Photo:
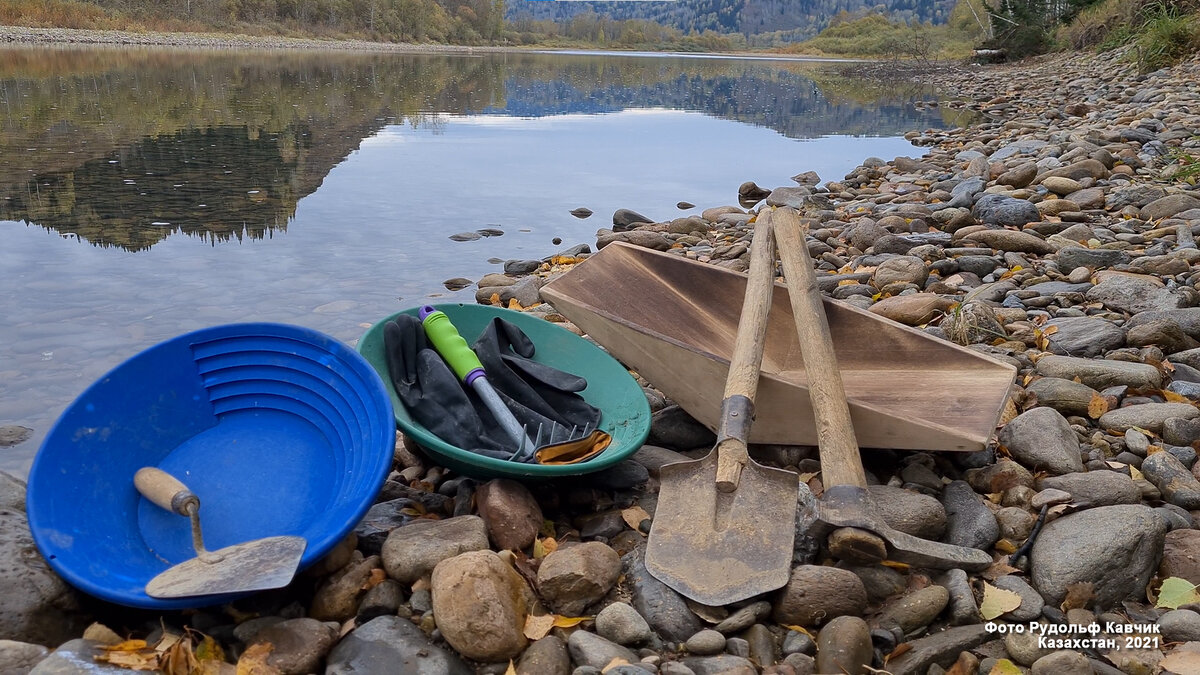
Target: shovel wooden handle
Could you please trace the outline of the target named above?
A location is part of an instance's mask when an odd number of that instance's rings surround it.
[[[139,493],[161,508],[181,515],[190,517],[193,510],[199,511],[199,498],[193,493],[179,480],[167,473],[159,469],[151,467],[143,467],[136,472],[134,478],[134,484]]]
[[[867,486],[840,371],[837,365],[833,342],[811,259],[804,241],[807,228],[795,210],[782,206],[771,215],[798,335],[818,433],[823,486],[827,488],[836,485]]]
[[[769,210],[758,215],[750,249],[749,275],[724,393],[721,427],[718,433],[718,460],[716,478],[718,490],[729,493],[736,489],[743,469],[749,461],[747,438],[753,413],[753,405],[757,392],[774,280],[774,242]]]

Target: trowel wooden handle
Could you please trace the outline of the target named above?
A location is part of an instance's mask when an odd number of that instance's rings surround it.
[[[774,280],[774,243],[769,211],[758,215],[750,250],[749,275],[729,370],[726,381],[724,395],[726,402],[735,397],[744,397],[743,405],[723,405],[723,417],[718,436],[717,488],[724,492],[730,492],[737,488],[742,469],[749,460],[746,444],[758,386]]]
[[[804,241],[807,228],[795,210],[782,206],[771,215],[797,331],[818,432],[822,480],[826,488],[836,485],[867,486],[841,375],[836,359],[833,342],[811,259]]]
[[[151,467],[143,467],[136,472],[134,478],[134,484],[139,493],[158,506],[166,510],[185,516],[190,516],[193,511],[197,511],[200,505],[198,497],[188,489],[186,485],[171,475],[159,469]]]

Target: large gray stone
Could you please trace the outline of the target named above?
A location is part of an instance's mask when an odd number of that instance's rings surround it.
[[[974,648],[993,638],[993,634],[982,623],[951,628],[908,642],[910,650],[888,662],[886,670],[893,675],[925,675],[933,663],[948,669],[958,658],[960,653]]]
[[[1188,510],[1200,509],[1200,483],[1180,460],[1169,452],[1158,452],[1148,455],[1141,465],[1141,469],[1146,479],[1159,489],[1165,501]]]
[[[1046,470],[1053,474],[1061,474],[1083,471],[1079,442],[1069,424],[1061,414],[1051,408],[1037,407],[1023,413],[1006,424],[998,437],[998,442],[1007,448],[1015,459],[1031,470]]]
[[[1125,331],[1111,322],[1103,319],[1087,317],[1067,317],[1053,319],[1047,323],[1047,329],[1052,326],[1057,329],[1048,336],[1049,348],[1053,353],[1068,356],[1091,358],[1125,345]]]
[[[1000,195],[988,194],[979,198],[972,209],[972,215],[981,222],[994,225],[1005,226],[1022,226],[1027,223],[1040,221],[1041,217],[1035,205],[1028,201]]]
[[[326,675],[362,675],[372,673],[389,673],[397,675],[473,675],[474,670],[470,668],[454,653],[437,646],[410,620],[397,616],[383,616],[374,619],[352,631],[334,647],[327,660]]]
[[[1065,416],[1070,415],[1079,415],[1086,416],[1088,412],[1088,407],[1092,399],[1098,392],[1085,384],[1057,377],[1040,377],[1025,388],[1036,397],[1039,405],[1045,406],[1055,409]]]
[[[1038,490],[1053,489],[1062,490],[1071,495],[1072,502],[1082,508],[1123,504],[1135,504],[1141,501],[1141,491],[1128,475],[1114,471],[1099,470],[1082,473],[1074,473],[1044,478],[1038,484]]]
[[[590,666],[596,668],[604,668],[614,659],[623,659],[630,663],[634,663],[638,660],[635,654],[626,648],[585,630],[577,630],[568,638],[567,646],[573,662],[580,666]]]
[[[1103,414],[1098,421],[1099,426],[1104,429],[1122,432],[1131,427],[1136,427],[1161,434],[1165,420],[1170,418],[1193,419],[1200,416],[1200,410],[1188,403],[1143,403],[1115,409]]]
[[[0,604],[0,638],[47,645],[58,645],[79,634],[82,628],[77,597],[72,589],[52,571],[34,545],[25,513],[11,510],[0,510],[0,588],[4,589],[4,597]]]
[[[943,488],[942,503],[947,515],[945,535],[943,539],[946,543],[985,550],[989,549],[999,539],[1000,531],[994,514],[983,502],[981,497],[964,481],[954,481]]]
[[[1065,597],[1069,586],[1081,582],[1092,582],[1096,603],[1102,608],[1108,608],[1131,596],[1143,594],[1146,586],[1157,565],[1166,532],[1165,525],[1152,508],[1141,505],[1116,505],[1085,510],[1056,519],[1044,526],[1030,553],[1033,585],[1051,605],[1059,605]]]
[[[1200,308],[1181,308],[1177,309],[1143,312],[1132,317],[1125,323],[1125,328],[1129,329],[1160,320],[1165,319],[1180,326],[1186,334],[1194,339],[1200,340]],[[1172,355],[1172,359],[1179,358],[1183,353]]]
[[[928,495],[894,486],[882,485],[870,485],[868,490],[879,514],[887,524],[896,529],[920,538],[936,540],[942,538],[946,525],[946,515],[945,510],[937,499]]]
[[[1077,377],[1084,384],[1098,390],[1113,386],[1125,385],[1131,388],[1160,388],[1162,384],[1162,375],[1158,369],[1148,364],[1109,360],[1102,360],[1060,356],[1047,356],[1037,360],[1036,371],[1043,376],[1073,380]]]
[[[633,606],[638,612],[663,639],[681,643],[702,628],[700,621],[689,609],[683,597],[657,579],[650,575],[644,564],[644,549],[640,548],[627,554],[622,560],[625,572],[626,580],[630,587]]]
[[[543,559],[537,574],[539,593],[554,612],[570,616],[580,616],[587,607],[606,595],[616,582],[621,570],[621,560],[617,553],[606,544],[596,541],[592,541],[561,548],[551,553]]]
[[[1113,249],[1092,249],[1074,246],[1069,246],[1058,251],[1057,260],[1059,268],[1062,273],[1067,274],[1079,267],[1084,267],[1094,270],[1098,270],[1122,264],[1127,264],[1131,258],[1125,251]]]
[[[383,564],[389,577],[409,584],[432,572],[437,563],[467,551],[489,549],[489,544],[485,522],[477,516],[461,516],[444,520],[420,520],[392,530],[383,544],[382,554]]]
[[[1191,209],[1200,208],[1200,198],[1187,194],[1181,194],[1168,195],[1155,200],[1142,207],[1139,216],[1144,220],[1156,220],[1171,217],[1183,211]]]
[[[1086,296],[1089,301],[1102,303],[1109,309],[1130,314],[1158,310],[1169,310],[1187,307],[1191,304],[1190,296],[1167,289],[1155,276],[1123,273],[1106,272],[1100,282],[1087,292]]]

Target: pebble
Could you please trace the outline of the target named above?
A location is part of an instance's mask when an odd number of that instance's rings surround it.
[[[1045,602],[1035,589],[1023,578],[1011,575],[1007,575],[996,578],[991,584],[1000,589],[1017,593],[1021,598],[1021,603],[1019,607],[1001,616],[1005,620],[1019,623],[1032,621],[1041,617]]]
[[[946,528],[943,540],[947,543],[959,546],[987,550],[1000,538],[1000,529],[994,514],[966,481],[952,481],[943,488],[941,501],[946,513]]]
[[[595,629],[599,635],[615,643],[626,646],[644,643],[652,637],[652,632],[648,623],[631,605],[620,602],[616,602],[609,605],[599,612],[595,620]]]
[[[462,655],[473,660],[485,662],[503,661],[517,657],[528,643],[523,632],[528,611],[534,599],[524,579],[505,561],[493,551],[470,551],[440,562],[433,572],[430,586],[434,616],[442,636]]]
[[[685,642],[685,646],[690,653],[697,655],[710,655],[717,654],[725,650],[726,640],[725,636],[715,630],[705,629],[692,636]]]
[[[908,634],[931,623],[946,607],[949,601],[949,592],[940,585],[933,585],[913,592],[886,607],[877,620],[880,626],[898,625],[904,634]]]
[[[1164,499],[1170,503],[1188,510],[1200,509],[1200,483],[1180,460],[1168,451],[1149,454],[1141,464],[1141,469],[1147,480],[1154,484],[1161,493]]]
[[[913,491],[886,485],[869,485],[868,490],[879,514],[888,525],[900,531],[920,538],[934,540],[940,539],[945,530],[947,517],[944,507],[936,498]]]
[[[1193,584],[1200,585],[1200,530],[1184,529],[1175,529],[1165,535],[1161,562],[1157,572],[1161,578],[1178,577],[1186,579]]]
[[[1095,672],[1087,656],[1080,652],[1063,650],[1051,653],[1037,659],[1031,666],[1031,675],[1093,675]]]
[[[681,643],[701,629],[700,620],[691,612],[682,596],[648,573],[644,563],[644,549],[638,549],[626,555],[622,562],[632,598],[632,605],[658,635],[664,639]]]
[[[267,664],[277,669],[284,675],[303,675],[317,671],[324,660],[325,656],[337,641],[339,626],[335,623],[323,623],[311,618],[297,618],[278,622],[259,630],[255,636],[254,643],[268,643],[273,647],[267,658]]]
[[[777,623],[804,626],[817,626],[834,618],[845,615],[857,616],[863,612],[867,603],[867,596],[862,581],[852,572],[837,568],[814,565],[799,565],[792,570],[788,583],[780,593],[774,605],[773,617]]]
[[[547,555],[538,568],[537,577],[539,593],[554,612],[568,616],[581,616],[586,608],[606,595],[616,582],[621,570],[621,559],[609,545],[598,542],[586,542],[561,548]]]
[[[1159,434],[1162,432],[1165,421],[1170,418],[1191,419],[1200,417],[1200,409],[1186,403],[1145,403],[1137,405],[1131,405],[1110,411],[1101,416],[1098,422],[1100,427],[1112,431],[1122,432],[1131,427],[1136,427]]]
[[[469,667],[454,653],[436,645],[412,622],[397,616],[382,616],[356,628],[338,642],[327,658],[326,675],[352,675],[363,673],[401,672],[413,675],[473,675],[474,669]]]
[[[432,572],[435,566],[443,560],[467,551],[488,549],[489,545],[485,522],[477,516],[461,516],[438,521],[422,519],[392,530],[382,546],[382,562],[388,576],[402,583],[410,583]]]
[[[952,569],[945,572],[936,579],[937,583],[946,589],[948,593],[947,611],[951,625],[963,625],[976,623],[981,615],[966,572],[960,569]]]
[[[570,655],[565,642],[557,636],[549,635],[530,644],[516,664],[515,668],[517,675],[568,675],[571,671]]]
[[[494,479],[477,488],[475,495],[479,516],[484,520],[490,542],[498,550],[521,550],[532,545],[543,523],[543,515],[539,505],[527,487],[513,480]]]
[[[767,618],[770,614],[772,609],[771,604],[766,601],[757,601],[739,609],[715,625],[713,629],[727,635],[739,632],[752,626],[757,622]]]
[[[1083,473],[1074,473],[1050,477],[1041,480],[1038,484],[1040,490],[1054,489],[1068,493],[1071,502],[1082,508],[1120,504],[1135,504],[1141,501],[1141,492],[1130,477],[1125,474],[1114,471],[1092,471]]]
[[[924,675],[935,664],[947,668],[956,661],[961,653],[975,648],[994,637],[994,633],[988,631],[983,623],[950,628],[908,642],[909,650],[888,662],[888,671],[894,675]]]
[[[856,616],[839,616],[829,621],[820,631],[817,638],[817,648],[816,665],[818,673],[848,673],[852,675],[864,675],[871,664],[874,656],[869,627],[864,620]]]
[[[1089,509],[1058,518],[1044,526],[1030,553],[1031,577],[1034,586],[1049,603],[1058,605],[1066,595],[1068,585],[1079,582],[1090,582],[1095,586],[1095,603],[1105,609],[1131,596],[1142,594],[1153,572],[1166,535],[1165,526],[1150,507],[1139,505],[1116,505]]]
[[[637,662],[637,656],[630,650],[595,634],[584,630],[578,630],[571,634],[567,641],[567,645],[572,661],[578,665],[596,668],[603,668],[610,664],[614,659],[622,659],[630,663]]]
[[[1061,414],[1050,408],[1038,407],[1021,414],[1004,426],[997,439],[1000,444],[1006,447],[1018,462],[1035,470],[1045,470],[1053,474],[1083,472],[1083,465],[1079,449],[1079,442],[1069,424]]]

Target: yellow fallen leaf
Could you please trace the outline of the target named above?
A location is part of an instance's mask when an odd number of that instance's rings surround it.
[[[797,625],[782,624],[783,627],[789,630],[792,630],[803,634],[815,640],[816,636],[804,627]]]
[[[551,614],[534,615],[530,614],[526,620],[523,633],[528,640],[536,641],[546,636],[554,626],[555,620],[555,616]]]
[[[903,572],[907,571],[911,568],[909,564],[901,562],[889,560],[885,560],[880,563],[883,566],[888,567]]]
[[[361,587],[361,590],[368,590],[378,585],[387,579],[386,572],[381,568],[375,568],[371,570],[368,578]]]
[[[640,527],[643,521],[650,519],[650,515],[642,508],[638,505],[634,505],[621,511],[622,518],[630,528],[641,533]]]
[[[987,675],[1022,675],[1022,669],[1010,660],[1006,659],[999,659],[993,666]]]
[[[1004,425],[1016,418],[1021,413],[1011,398],[1007,398],[1005,402],[999,424]]]
[[[1137,468],[1132,465],[1127,465],[1130,472],[1130,475],[1133,480],[1144,480],[1144,474]]]
[[[1092,394],[1091,398],[1088,404],[1088,416],[1092,419],[1097,419],[1108,412],[1108,400],[1097,392]]]
[[[199,663],[193,652],[191,636],[187,636],[177,641],[165,652],[159,655],[158,664],[161,671],[166,675],[191,675],[199,669]]]
[[[1197,585],[1191,583],[1185,579],[1177,577],[1170,577],[1162,581],[1155,607],[1160,608],[1176,609],[1182,605],[1200,602],[1200,592],[1197,592]]]
[[[1013,542],[1007,539],[1000,539],[995,545],[995,549],[1000,552],[1006,554],[1011,554],[1016,552],[1017,548]]]
[[[1161,393],[1167,402],[1182,403],[1191,403],[1190,399],[1176,392],[1168,390],[1161,390]]]
[[[507,307],[508,309],[517,310],[522,310],[523,306],[518,302],[516,298],[510,298]]]
[[[505,675],[517,675],[517,672],[515,668],[514,662],[510,659],[508,666],[505,672]]]
[[[94,657],[97,662],[107,663],[111,665],[132,670],[145,671],[159,671],[159,660],[156,654],[143,652],[131,652],[117,651],[103,654],[99,654]]]
[[[104,645],[116,645],[123,641],[119,635],[106,626],[98,622],[90,624],[85,630],[82,638]]]
[[[502,301],[500,297],[499,293],[494,293],[489,297],[488,304],[495,306],[502,306]]]
[[[885,656],[884,661],[885,665],[893,659],[898,657],[912,650],[912,643],[906,642],[900,644],[891,652]],[[887,671],[878,671],[882,673]]]
[[[557,540],[551,537],[536,539],[533,546],[533,557],[536,559],[541,559],[557,550],[558,546]]]
[[[1004,590],[984,582],[984,590],[983,599],[980,605],[980,613],[985,620],[990,621],[1019,607],[1021,603],[1021,596],[1015,592]]]
[[[281,675],[281,671],[267,663],[267,659],[274,648],[273,644],[264,642],[254,644],[247,648],[238,661],[236,668],[236,675]]]
[[[553,626],[560,628],[570,628],[576,626],[585,621],[590,620],[595,617],[568,617],[555,614],[557,615],[553,615]]]
[[[109,645],[101,646],[100,649],[109,652],[135,652],[148,648],[148,643],[144,640],[126,640],[113,645]]]
[[[224,661],[225,657],[224,653],[220,646],[212,637],[205,635],[194,651],[196,659],[200,661]]]

